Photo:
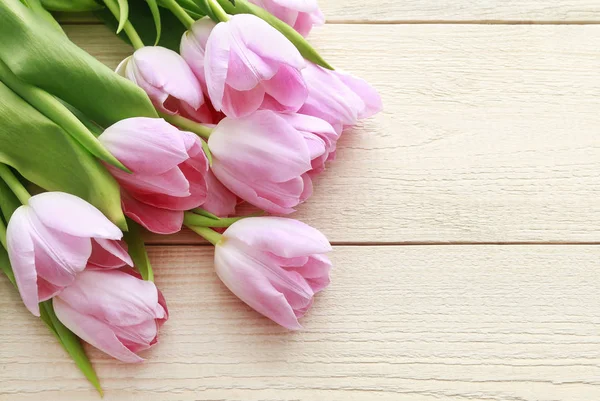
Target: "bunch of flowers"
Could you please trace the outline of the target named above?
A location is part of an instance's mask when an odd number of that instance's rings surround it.
[[[159,328],[169,318],[166,301],[153,281],[154,276],[141,236],[140,228],[159,234],[174,234],[186,226],[215,246],[215,271],[226,286],[250,307],[288,329],[301,329],[299,321],[312,305],[314,295],[329,285],[331,246],[323,234],[303,223],[286,217],[311,196],[313,180],[336,155],[336,144],[345,129],[378,112],[382,106],[377,92],[361,79],[330,67],[304,37],[325,19],[314,1],[276,0],[203,0],[121,1],[67,0],[6,0],[0,3],[0,118],[0,243],[0,266],[17,288],[28,311],[42,318],[88,378],[100,390],[98,380],[80,344],[79,338],[123,362],[142,362],[139,353],[157,343]],[[119,28],[136,50],[113,72],[70,42],[46,8],[63,11],[95,11],[111,25],[107,12],[115,15]],[[135,30],[133,19],[150,18],[154,23],[155,44],[146,47],[148,32]],[[236,216],[236,206],[245,201],[259,210],[258,216]],[[161,45],[161,32],[176,32],[180,38]],[[178,19],[160,19],[166,9]]]

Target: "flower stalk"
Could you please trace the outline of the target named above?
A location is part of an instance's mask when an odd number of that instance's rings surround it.
[[[180,128],[194,133],[201,137],[201,138],[208,139],[212,133],[213,129],[179,115],[171,115],[164,113],[159,113],[161,117],[171,124],[176,126]]]
[[[195,21],[192,17],[190,17],[186,10],[182,7],[174,0],[163,0],[163,6],[167,7],[180,21],[186,28],[186,29],[190,29]]]
[[[208,227],[204,227],[196,226],[184,223],[187,227],[211,243],[212,245],[217,246],[220,242],[222,238],[222,235]]]
[[[8,186],[13,192],[22,204],[26,205],[31,197],[27,190],[13,173],[7,165],[0,163],[0,177]]]

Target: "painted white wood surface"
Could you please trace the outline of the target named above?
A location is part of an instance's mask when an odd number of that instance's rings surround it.
[[[152,247],[151,257],[156,267],[157,281],[169,302],[171,317],[156,348],[144,355],[149,359],[142,365],[124,365],[94,351],[90,354],[103,380],[107,401],[265,401],[320,400],[343,401],[453,401],[476,400],[501,401],[591,401],[600,399],[600,315],[599,246],[450,246],[336,247],[331,257],[335,264],[332,286],[317,297],[314,307],[303,321],[305,331],[294,333],[285,331],[242,304],[218,280],[212,269],[212,249],[207,246]],[[0,279],[0,300],[0,401],[77,401],[98,399],[47,330],[27,312],[6,280]]]

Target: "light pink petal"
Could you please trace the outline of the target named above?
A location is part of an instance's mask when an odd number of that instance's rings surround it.
[[[307,145],[302,135],[275,113],[267,110],[259,110],[251,115],[240,119],[227,118],[221,121],[213,131],[208,142],[216,165],[221,162],[237,173],[253,176],[254,180],[283,182],[296,178],[310,169],[310,156]]]
[[[237,239],[255,249],[272,253],[279,256],[289,258],[326,253],[332,250],[331,246],[325,236],[317,230],[297,220],[278,217],[253,217],[243,219],[235,223],[224,232],[224,237]]]
[[[300,177],[296,177],[288,181],[279,183],[265,182],[254,182],[231,172],[217,161],[215,161],[212,169],[216,177],[232,192],[249,203],[270,213],[277,214],[288,214],[295,211],[294,207],[300,202],[300,197],[303,191],[303,181]]]
[[[180,167],[175,167],[163,173],[157,174],[129,174],[110,166],[106,166],[112,175],[118,180],[122,187],[130,192],[136,197],[143,194],[161,194],[180,197],[185,197],[190,195],[190,185],[184,173],[182,172]]]
[[[57,286],[50,283],[38,276],[37,281],[38,290],[39,302],[43,302],[52,298],[58,294],[63,290],[63,286]]]
[[[187,165],[204,174],[208,172],[209,168],[209,164],[208,159],[203,148],[203,141],[194,134],[190,132],[182,131],[183,136],[186,146],[186,150],[190,158],[183,163]]]
[[[126,215],[150,231],[159,234],[172,234],[181,230],[184,215],[183,211],[175,211],[157,208],[146,204],[136,200],[129,195],[122,191],[121,193],[123,210]]]
[[[207,197],[203,204],[201,205],[203,209],[220,217],[226,217],[235,214],[235,209],[237,202],[237,196],[227,189],[217,178],[211,170],[206,174],[207,190]]]
[[[120,327],[118,326],[113,326],[112,329],[117,337],[127,348],[136,353],[150,348],[156,341],[158,333],[158,326],[155,320],[151,319],[143,322],[136,325]]]
[[[35,264],[34,244],[31,238],[32,232],[29,216],[31,212],[30,208],[26,206],[20,206],[13,214],[9,222],[7,229],[7,249],[10,261],[15,277],[18,289],[25,305],[30,312],[36,316],[40,316],[37,282],[37,274]]]
[[[31,234],[31,238],[34,244],[35,260],[37,275],[55,286],[66,286],[71,284],[74,280],[76,275],[85,269],[88,260],[91,254],[92,247],[90,238],[72,236],[46,227],[41,222],[34,213],[30,213],[29,218],[32,229]]]
[[[207,42],[204,63],[204,71],[206,79],[207,90],[211,100],[216,110],[221,110],[225,89],[225,84],[229,61],[230,43],[231,39],[229,27],[227,23],[221,22],[216,25],[212,30]]]
[[[276,74],[269,80],[262,83],[266,92],[289,111],[297,111],[303,105],[307,98],[308,94],[308,90],[304,79],[299,71],[286,65],[282,65]]]
[[[302,329],[292,308],[283,294],[275,289],[263,274],[265,266],[257,260],[248,257],[237,249],[235,245],[231,246],[216,246],[215,253],[215,268],[218,275],[225,285],[237,296],[243,301],[258,312],[287,328],[293,330]]]
[[[312,180],[309,174],[307,173],[306,173],[302,175],[303,184],[303,191],[301,195],[300,196],[300,203],[304,202],[312,195],[313,191],[313,185]]]
[[[270,0],[281,6],[296,10],[302,12],[308,13],[318,9],[318,4],[316,0]]]
[[[110,326],[94,318],[78,312],[65,302],[58,297],[54,299],[53,306],[58,319],[69,329],[82,339],[97,348],[111,356],[121,361],[128,363],[132,363],[143,362],[142,358],[138,356],[127,348],[122,343],[116,336]]]
[[[204,63],[206,47],[209,36],[216,24],[207,16],[196,21],[192,26],[190,30],[185,32],[182,38],[180,49],[181,56],[184,58],[200,82],[206,94],[206,81],[204,71]]]
[[[127,251],[127,244],[123,241],[117,241],[101,239],[94,239],[92,242],[92,253],[87,263],[95,267],[111,269],[120,268],[126,265],[133,266],[133,262]]]
[[[288,65],[297,69],[301,69],[305,67],[306,63],[295,46],[282,34],[262,19],[250,14],[238,14],[232,16],[228,22],[233,36],[244,43],[247,48],[259,56]]]
[[[114,326],[130,326],[139,324],[163,316],[156,316],[156,307],[158,303],[158,291],[153,282],[143,280],[118,270],[86,270],[78,275],[74,283],[63,290],[59,297],[77,311],[93,317]]]
[[[174,51],[163,47],[155,46],[147,46],[135,51],[132,61],[139,72],[139,76],[152,87],[189,104],[193,109],[198,109],[203,102],[202,90],[200,84],[190,68],[182,57]],[[164,107],[164,101],[161,107],[166,111],[177,112],[177,110],[169,110]]]
[[[175,167],[187,159],[187,154],[184,141],[179,130],[162,119],[154,118],[135,117],[119,121],[108,128],[98,138],[111,153],[131,170],[136,173],[153,175],[163,173]]]
[[[226,81],[229,86],[238,91],[244,91],[252,89],[256,86],[263,80],[270,80],[276,73],[279,66],[277,63],[269,61],[260,57],[247,48],[233,45],[231,49],[228,70]]]
[[[29,201],[29,205],[44,225],[57,231],[74,236],[114,239],[119,239],[123,236],[121,230],[109,220],[96,208],[82,199],[70,194],[59,192],[46,192],[31,197]]]
[[[226,116],[234,118],[240,118],[248,116],[258,109],[261,105],[265,96],[265,91],[261,84],[250,90],[244,91],[238,91],[228,86],[225,87],[221,109]]]
[[[381,98],[374,88],[364,80],[346,73],[336,71],[336,74],[340,80],[346,84],[348,88],[358,95],[364,101],[364,107],[358,111],[358,118],[362,119],[367,118],[381,111],[383,107]]]

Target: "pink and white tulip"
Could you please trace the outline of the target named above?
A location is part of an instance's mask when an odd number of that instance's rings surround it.
[[[218,275],[223,282],[234,294],[251,307],[284,327],[294,330],[302,328],[297,319],[302,317],[312,305],[314,295],[329,285],[330,281],[329,275],[332,264],[324,254],[333,250],[324,235],[314,228],[296,220],[276,217],[254,217],[240,220],[228,228],[215,248],[215,268]]]
[[[221,111],[227,116],[237,118],[246,116],[260,108],[269,108],[281,111],[296,111],[303,105],[307,95],[307,88],[300,71],[306,64],[296,47],[282,34],[260,18],[249,14],[239,14],[231,17],[229,21],[219,23],[211,28],[211,23],[203,19],[195,23],[191,30],[183,36],[181,51],[185,59],[197,75],[204,78],[209,96],[216,110]]]
[[[146,281],[120,270],[106,270],[102,271],[86,270],[77,276],[76,280],[53,299],[54,310],[59,320],[68,328],[85,341],[111,356],[124,362],[132,363],[144,361],[137,353],[147,349],[157,343],[159,327],[168,319],[168,311],[164,298],[153,282]]]
[[[340,134],[344,127],[354,125],[360,119],[367,118],[382,110],[382,101],[376,90],[363,80],[338,70],[334,71],[325,69],[309,62],[307,67],[301,72],[307,84],[309,93],[307,98],[299,113],[318,117],[330,123]]]
[[[210,113],[205,103],[200,83],[196,78],[194,74],[183,58],[175,52],[167,48],[156,46],[148,46],[135,51],[133,55],[123,60],[117,68],[117,72],[135,83],[146,92],[154,105],[161,112],[172,115],[179,114],[185,114],[203,122]]]
[[[217,125],[210,136],[208,144],[213,156],[213,164],[212,169],[215,175],[230,191],[251,204],[271,213],[286,214],[293,212],[295,207],[305,198],[306,189],[303,177],[311,168],[312,154],[305,137],[276,113],[268,110],[259,110],[249,116],[237,119],[226,118]]]
[[[109,165],[106,166],[121,186],[122,203],[125,214],[154,233],[166,234],[175,233],[181,229],[184,212],[199,206],[207,199],[207,177],[209,165],[200,140],[195,134],[180,130],[161,119],[145,118],[140,117],[122,120],[108,128],[98,138],[107,149],[133,173],[129,174]]]
[[[304,37],[308,35],[313,26],[319,26],[325,24],[325,17],[319,8],[316,0],[250,0],[250,2],[266,10],[293,28]]]
[[[36,316],[40,316],[39,303],[55,296],[73,283],[78,275],[88,266],[98,269],[118,268],[127,264],[132,266],[132,261],[120,240],[123,234],[119,228],[110,221],[95,207],[74,195],[58,192],[48,192],[31,197],[27,205],[19,207],[12,216],[7,227],[7,250],[20,294],[27,309]]]

